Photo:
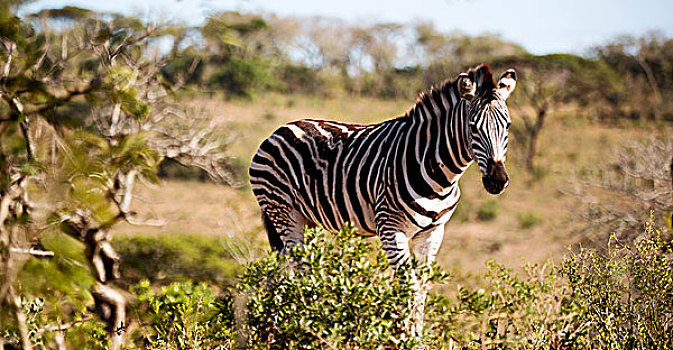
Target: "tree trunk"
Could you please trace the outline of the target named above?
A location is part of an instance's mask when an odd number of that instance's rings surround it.
[[[62,230],[86,244],[86,255],[98,282],[90,289],[95,303],[94,310],[105,324],[111,341],[110,349],[115,350],[121,349],[123,342],[123,335],[126,326],[125,311],[126,301],[124,297],[110,282],[120,277],[119,268],[120,258],[110,244],[110,234],[106,229],[97,227],[93,224],[94,220],[84,212],[78,212],[74,215],[64,217],[63,225],[67,225]]]
[[[528,170],[532,172],[535,166],[534,161],[537,150],[537,144],[540,132],[543,126],[547,111],[544,106],[537,111],[537,118],[535,123],[532,128],[529,128],[529,138],[528,151],[526,157],[526,165]]]
[[[673,191],[673,157],[671,160],[670,168],[671,184],[671,188]]]
[[[655,101],[654,109],[653,114],[654,120],[661,120],[661,111],[662,99],[655,77],[653,72],[650,66],[642,56],[638,55],[636,59],[645,73],[648,82],[652,90]]]

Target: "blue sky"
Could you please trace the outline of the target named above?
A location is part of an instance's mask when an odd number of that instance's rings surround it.
[[[655,29],[673,38],[673,0],[507,0],[417,0],[413,1],[381,0],[145,0],[38,0],[28,9],[51,8],[72,5],[99,10],[138,14],[147,18],[163,20],[174,20],[196,24],[201,23],[207,14],[219,10],[258,11],[273,12],[282,15],[317,15],[341,18],[355,22],[388,21],[407,23],[420,19],[433,21],[440,30],[448,32],[457,30],[470,34],[477,34],[487,32],[500,34],[503,38],[520,44],[530,51],[537,54],[564,52],[580,54],[584,53],[592,46],[624,34],[639,36]]]

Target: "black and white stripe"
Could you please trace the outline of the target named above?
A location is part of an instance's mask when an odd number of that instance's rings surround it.
[[[378,235],[392,266],[397,267],[410,257],[409,241],[413,240],[414,251],[420,260],[433,261],[443,237],[444,225],[450,218],[460,198],[459,178],[475,159],[481,169],[485,188],[492,193],[499,193],[506,187],[508,179],[504,165],[510,119],[505,100],[516,84],[516,74],[511,70],[505,73],[496,85],[488,65],[481,65],[422,94],[414,105],[404,116],[372,125],[359,125],[309,119],[292,122],[281,127],[262,143],[251,163],[250,178],[253,191],[260,204],[271,244],[280,251],[300,243],[303,239],[302,227],[319,225],[335,231],[348,222],[359,228],[362,234]]]

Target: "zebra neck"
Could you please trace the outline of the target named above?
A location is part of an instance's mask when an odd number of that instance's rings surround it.
[[[433,99],[427,103],[418,103],[413,110],[412,121],[409,133],[409,144],[416,148],[414,166],[407,159],[407,172],[418,172],[419,177],[424,179],[435,191],[440,192],[454,185],[473,161],[469,150],[469,128],[467,108],[467,101],[456,99],[441,98],[441,100]],[[437,102],[442,102],[440,106]]]

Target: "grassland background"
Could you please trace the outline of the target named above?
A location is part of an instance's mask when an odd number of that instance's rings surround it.
[[[630,142],[670,132],[670,126],[645,122],[624,122],[613,124],[595,122],[567,107],[554,112],[543,130],[537,156],[538,167],[533,175],[524,170],[521,141],[511,134],[507,165],[511,180],[508,189],[499,196],[491,196],[483,190],[478,167],[472,166],[461,180],[462,198],[458,209],[447,226],[443,244],[438,255],[438,262],[442,267],[459,275],[477,274],[485,270],[484,262],[490,258],[509,266],[520,266],[522,259],[529,262],[542,262],[549,259],[560,261],[570,246],[579,244],[583,239],[577,232],[586,222],[577,222],[577,211],[585,210],[578,196],[572,195],[580,174],[589,173],[613,160],[615,149]],[[130,237],[179,237],[186,240],[191,236],[213,238],[212,242],[230,251],[232,244],[245,247],[244,251],[236,253],[227,263],[237,266],[253,259],[269,248],[260,218],[257,204],[244,174],[236,188],[218,186],[207,181],[164,179],[159,186],[143,186],[136,210],[146,216],[165,219],[166,223],[163,227],[144,227],[121,225],[114,228],[116,240],[126,240]],[[296,95],[264,94],[252,100],[226,100],[218,96],[184,97],[182,103],[212,117],[216,122],[216,127],[229,134],[232,140],[231,155],[245,174],[251,159],[259,144],[279,126],[292,120],[311,117],[359,123],[374,123],[403,114],[414,102],[407,100],[385,100],[347,96],[330,98]],[[489,220],[480,219],[480,211],[495,211],[495,217]],[[515,110],[511,110],[514,127],[521,123]]]

